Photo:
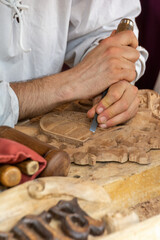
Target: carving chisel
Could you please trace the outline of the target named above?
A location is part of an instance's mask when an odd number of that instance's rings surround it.
[[[133,32],[134,25],[133,21],[127,18],[125,18],[121,20],[117,28],[116,33],[121,32],[127,30],[132,30]],[[98,115],[96,112],[95,114],[91,124],[90,130],[91,132],[95,132],[98,125],[97,119]],[[102,94],[102,98],[100,99],[104,98],[108,91],[108,89],[106,89]]]

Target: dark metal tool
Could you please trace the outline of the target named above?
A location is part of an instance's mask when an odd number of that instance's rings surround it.
[[[98,115],[96,112],[95,114],[90,127],[90,131],[95,132],[98,125],[97,119]],[[102,98],[100,99],[104,98],[108,91],[108,89],[106,89],[102,94]]]
[[[127,18],[125,18],[121,20],[117,28],[116,33],[127,30],[132,30],[133,32],[134,25],[133,21]],[[95,132],[98,125],[97,119],[98,115],[96,112],[95,114],[91,124],[90,131],[94,133]],[[102,94],[102,98],[104,98],[108,91],[108,89],[106,89]]]

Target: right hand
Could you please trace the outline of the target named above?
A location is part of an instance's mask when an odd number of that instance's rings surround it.
[[[119,81],[124,80],[130,82],[136,79],[135,63],[139,57],[139,53],[136,49],[138,45],[137,39],[135,35],[132,31],[124,31],[116,34],[113,34],[109,37],[101,41],[100,44],[87,54],[85,58],[77,66],[72,69],[73,73],[75,71],[76,80],[72,81],[70,86],[74,95],[75,95],[75,99],[85,99],[93,97],[99,94],[113,84]]]

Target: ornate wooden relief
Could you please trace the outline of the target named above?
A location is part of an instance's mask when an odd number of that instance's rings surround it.
[[[140,90],[139,93],[140,103],[138,113],[134,118],[122,125],[103,130],[103,129],[98,128],[95,134],[89,131],[91,121],[86,116],[86,112],[90,107],[90,101],[75,102],[69,105],[65,105],[62,110],[62,107],[44,116],[39,120],[35,119],[25,125],[17,126],[17,129],[21,131],[25,131],[25,133],[34,132],[33,136],[37,137],[37,138],[63,149],[70,154],[72,162],[82,165],[93,165],[97,162],[105,162],[114,161],[122,163],[127,161],[140,163],[141,164],[149,164],[151,160],[150,157],[150,151],[156,149],[160,149],[160,97],[156,92],[149,90]]]
[[[1,193],[0,218],[0,239],[22,239],[20,240],[26,239],[30,240],[51,239],[64,240],[75,239],[92,239],[92,235],[95,237],[102,234],[105,235],[122,229],[139,222],[138,216],[133,212],[126,210],[118,210],[116,206],[111,201],[107,193],[103,187],[89,181],[72,178],[56,177],[48,177],[30,181]]]
[[[11,229],[10,233],[0,233],[0,239],[26,239],[31,240],[46,239],[69,240],[73,239],[78,240],[87,240],[89,235],[90,234],[94,236],[98,236],[104,234],[105,226],[104,222],[91,218],[88,214],[81,209],[75,197],[72,201],[66,201],[62,200],[58,202],[56,206],[51,207],[48,211],[44,211],[37,216],[33,215],[28,215],[23,218]],[[62,234],[57,230],[50,226],[51,221],[55,219],[59,219],[61,223],[59,225],[62,231]]]
[[[0,217],[0,231],[7,232],[11,230],[19,220],[28,215],[33,214],[38,215],[42,213],[40,212],[46,211],[54,205],[56,205],[59,200],[70,200],[75,197],[77,198],[81,208],[94,218],[100,219],[105,214],[107,210],[107,206],[111,203],[110,199],[107,193],[103,187],[91,182],[87,181],[83,181],[75,178],[55,177],[46,177],[44,178],[40,178],[36,180],[30,181],[8,190],[0,193],[1,194]]]

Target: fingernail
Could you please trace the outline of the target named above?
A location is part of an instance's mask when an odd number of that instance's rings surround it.
[[[108,126],[105,124],[100,124],[99,127],[102,128],[106,128]]]
[[[102,123],[105,123],[107,120],[105,116],[102,116],[100,119],[101,124]]]
[[[95,111],[99,114],[103,112],[105,110],[101,107],[99,108]]]

